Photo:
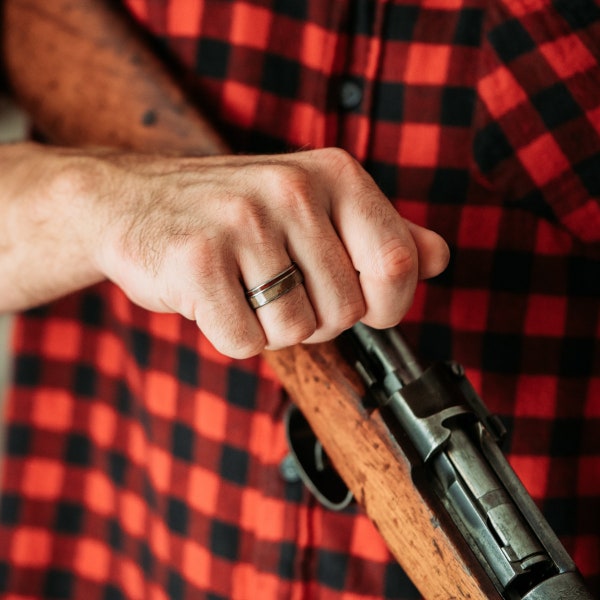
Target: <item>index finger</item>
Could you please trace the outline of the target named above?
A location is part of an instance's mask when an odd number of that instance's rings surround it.
[[[330,161],[320,161],[330,196],[330,215],[334,226],[358,274],[366,309],[364,316],[361,320],[368,325],[378,328],[393,326],[399,322],[411,305],[419,275],[419,252],[413,236],[407,224],[362,167],[345,152],[331,153]]]

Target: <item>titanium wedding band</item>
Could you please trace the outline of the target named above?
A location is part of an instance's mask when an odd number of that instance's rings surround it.
[[[279,298],[292,290],[303,282],[303,276],[300,270],[296,264],[292,263],[291,265],[268,281],[258,286],[246,291],[246,296],[251,306],[255,310]]]

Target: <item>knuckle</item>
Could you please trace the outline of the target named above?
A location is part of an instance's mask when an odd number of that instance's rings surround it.
[[[251,358],[261,353],[265,348],[265,343],[263,342],[250,341],[247,343],[240,343],[238,342],[221,350],[217,346],[217,350],[233,359],[240,360]]]
[[[314,152],[320,154],[319,158],[329,163],[333,163],[339,166],[347,165],[350,166],[355,163],[358,164],[349,152],[342,148],[333,146],[320,149]]]
[[[259,354],[265,349],[265,341],[264,336],[254,335],[245,327],[241,319],[223,319],[221,326],[214,327],[214,321],[211,330],[211,334],[206,336],[217,351],[224,355],[234,359],[243,359],[250,358]],[[196,319],[199,328],[206,334],[203,328],[204,316]]]
[[[333,338],[354,325],[365,315],[365,306],[364,302],[362,298],[351,301],[338,302],[327,308],[326,315],[332,315],[324,324],[322,329],[328,333],[328,337]]]
[[[343,149],[335,147],[321,149],[323,164],[327,164],[330,169],[339,177],[364,178],[365,171],[360,164],[350,153]]]
[[[401,321],[411,306],[414,293],[414,286],[408,286],[400,290],[393,303],[385,305],[379,305],[375,304],[371,306],[361,321],[370,326],[377,329],[383,329],[395,326]]]
[[[366,309],[364,300],[361,298],[354,301],[345,303],[340,309],[337,314],[337,325],[340,331],[340,332],[351,327],[355,324],[364,316]]]
[[[183,271],[190,274],[193,279],[201,288],[209,290],[213,286],[215,281],[218,281],[223,269],[222,250],[220,242],[215,238],[202,236],[195,240],[193,244],[186,250],[180,258]]]
[[[276,325],[269,327],[269,347],[273,348],[278,347],[278,348],[290,346],[301,343],[315,333],[317,327],[316,318],[312,312],[310,314],[300,308],[299,303],[292,301],[279,316]]]
[[[278,226],[270,212],[269,207],[257,197],[249,196],[239,196],[229,200],[224,210],[220,224],[221,232],[220,238],[224,246],[232,247],[243,238],[243,243],[263,248],[267,251],[274,251],[279,239]]]
[[[159,297],[159,301],[171,310],[178,313],[187,319],[194,320],[195,309],[193,301],[184,286],[181,286],[179,280],[175,281],[170,278],[166,278],[164,284],[163,292]]]
[[[316,323],[305,318],[291,318],[283,320],[281,329],[277,331],[274,335],[270,336],[270,344],[279,347],[285,347],[294,345],[302,342],[313,334],[316,329]]]
[[[330,274],[330,286],[331,294],[329,298],[329,304],[325,313],[330,327],[335,327],[342,331],[355,324],[365,313],[366,307],[360,280],[352,264],[344,260],[344,256],[333,258],[330,264],[337,266]]]
[[[301,215],[312,211],[316,198],[313,187],[311,172],[302,164],[297,162],[271,165],[269,175],[271,187],[273,191],[272,201],[275,208],[286,215]]]
[[[266,210],[252,195],[241,195],[231,197],[228,199],[220,217],[221,221],[228,230],[233,232],[263,230],[267,217]]]
[[[316,329],[316,323],[304,319],[288,323],[285,329],[284,338],[285,345],[294,345],[302,342],[312,335]]]
[[[416,251],[408,246],[399,239],[392,239],[380,248],[378,264],[379,264],[378,274],[381,279],[386,280],[395,280],[410,277],[417,274],[417,260]]]

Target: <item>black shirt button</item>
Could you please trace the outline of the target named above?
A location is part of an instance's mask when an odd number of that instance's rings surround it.
[[[356,109],[361,104],[363,97],[363,89],[361,83],[354,79],[346,79],[342,81],[340,89],[340,104],[343,109],[348,110]]]

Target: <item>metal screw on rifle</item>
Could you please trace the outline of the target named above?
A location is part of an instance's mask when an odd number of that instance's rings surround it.
[[[300,482],[301,478],[294,458],[290,453],[280,462],[280,472],[282,477],[286,483],[295,483]]]
[[[451,361],[449,364],[452,373],[458,377],[462,377],[465,375],[465,371],[462,365],[461,364],[454,361]]]

